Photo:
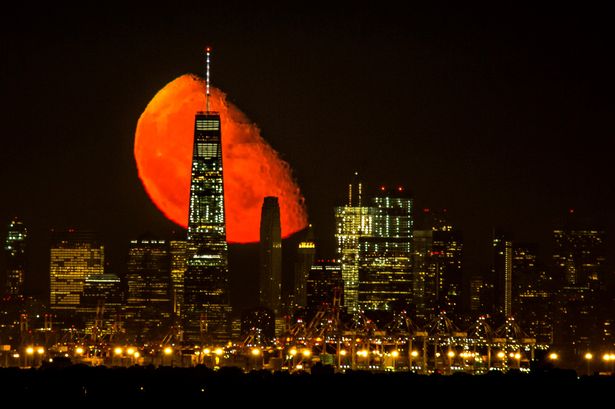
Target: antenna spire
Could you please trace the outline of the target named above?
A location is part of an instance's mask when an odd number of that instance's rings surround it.
[[[206,112],[209,112],[209,105],[210,85],[210,59],[211,47],[208,46],[206,49]]]

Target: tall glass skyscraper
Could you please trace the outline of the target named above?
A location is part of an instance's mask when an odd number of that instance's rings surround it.
[[[16,296],[23,295],[23,290],[25,277],[26,263],[26,248],[27,230],[22,222],[15,218],[10,222],[8,231],[4,246],[6,261],[5,290],[6,295]]]
[[[223,171],[220,115],[215,112],[197,112],[195,120],[190,196],[187,251],[188,249],[187,269],[184,276],[184,308],[182,312],[185,340],[194,341],[220,341],[228,339],[230,332],[229,278],[224,206]]]

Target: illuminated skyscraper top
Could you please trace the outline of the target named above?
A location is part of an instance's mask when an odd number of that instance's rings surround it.
[[[190,193],[188,232],[188,253],[187,268],[184,278],[184,335],[187,340],[202,340],[206,339],[221,340],[228,338],[228,327],[230,310],[228,292],[228,250],[226,239],[224,204],[222,147],[220,114],[209,110],[209,71],[210,49],[207,47],[207,69],[206,112],[196,112],[195,120]]]

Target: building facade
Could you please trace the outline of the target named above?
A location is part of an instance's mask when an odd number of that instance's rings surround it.
[[[406,308],[413,300],[413,273],[412,269],[413,243],[412,199],[404,193],[402,187],[388,192],[383,189],[371,200],[373,218],[372,235],[359,238],[359,268],[358,305],[361,310],[376,310],[387,311]]]
[[[259,260],[259,305],[272,311],[277,319],[281,316],[282,308],[282,246],[280,216],[280,209],[277,197],[265,197],[263,203],[261,213],[260,227]]]
[[[126,304],[126,315],[127,329],[129,334],[144,340],[151,340],[163,337],[168,329],[172,313],[170,257],[168,241],[149,238],[143,238],[136,240],[132,240],[130,244],[125,279],[127,285]]]
[[[227,340],[230,335],[230,319],[228,253],[225,224],[221,124],[218,112],[197,112],[195,119],[192,168],[190,194],[187,249],[187,267],[184,276],[184,302],[182,317],[185,340],[200,341],[208,341]]]
[[[4,243],[4,248],[6,264],[6,268],[4,278],[4,293],[11,296],[23,296],[24,292],[24,286],[26,271],[26,251],[27,229],[23,223],[16,218],[11,221],[9,225],[6,239]]]
[[[80,305],[84,291],[86,278],[93,275],[99,275],[104,273],[104,247],[94,233],[72,229],[65,231],[52,231],[52,240],[50,252],[50,308],[56,312],[75,312]]]

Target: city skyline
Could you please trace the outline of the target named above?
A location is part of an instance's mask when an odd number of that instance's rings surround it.
[[[109,25],[110,32],[127,40],[115,51],[108,39],[77,23],[52,30],[48,45],[32,45],[30,34],[18,39],[19,27],[9,26],[9,54],[17,64],[4,67],[2,79],[16,104],[6,110],[16,115],[6,119],[9,133],[20,136],[6,139],[2,172],[7,200],[0,205],[0,221],[4,227],[14,215],[24,221],[31,244],[28,291],[44,293],[49,271],[47,263],[49,229],[85,228],[100,232],[105,251],[105,273],[122,275],[129,241],[147,231],[169,240],[171,230],[184,237],[184,231],[166,220],[146,197],[136,175],[130,147],[137,115],[160,86],[184,71],[202,72],[199,52],[211,37],[220,54],[215,83],[263,129],[263,134],[290,164],[306,199],[319,257],[331,257],[335,252],[333,208],[344,204],[344,188],[355,170],[365,179],[365,198],[382,184],[410,190],[416,208],[447,208],[452,224],[464,234],[465,269],[471,274],[490,271],[491,228],[500,227],[512,232],[515,240],[538,243],[541,260],[550,257],[549,247],[558,216],[586,215],[598,229],[613,232],[613,190],[608,178],[608,157],[612,142],[600,142],[600,135],[609,134],[611,127],[606,114],[611,103],[604,96],[612,85],[606,74],[612,61],[599,53],[607,36],[596,42],[593,36],[604,32],[599,25],[586,32],[594,15],[561,10],[563,20],[578,23],[569,30],[540,9],[527,16],[521,8],[500,16],[501,27],[481,20],[481,15],[460,10],[420,14],[414,26],[388,13],[379,13],[373,24],[367,13],[325,15],[317,13],[302,17],[294,13],[268,16],[251,9],[235,17],[241,22],[258,15],[266,24],[241,28],[237,34],[223,36],[222,21],[205,30],[188,23],[189,39],[171,36],[167,45],[155,50],[139,44],[140,35],[133,27],[123,28],[120,22]],[[134,52],[145,59],[163,53],[147,71],[138,57],[116,72],[112,65],[101,64],[97,75],[79,77],[72,66],[46,62],[50,66],[23,89],[38,83],[42,101],[57,98],[57,107],[33,109],[51,126],[52,144],[35,122],[18,128],[18,119],[25,111],[26,100],[17,98],[18,84],[22,84],[35,65],[23,55],[26,49],[48,53],[55,49],[65,57],[74,51],[77,62],[91,68],[104,55],[115,61]],[[59,95],[50,76],[59,74],[60,67],[94,88],[91,94],[76,86]],[[254,245],[234,246],[235,266],[238,278],[255,273],[249,253]],[[124,91],[111,92],[98,89],[105,83],[121,80],[125,72],[132,73]],[[256,33],[263,45],[256,57],[253,48],[240,44],[243,35]],[[101,111],[104,119],[97,128],[89,127],[89,113]],[[254,77],[240,75],[246,61],[254,62]],[[279,37],[292,20],[298,23],[287,40]],[[86,103],[78,110],[71,110],[71,98],[84,97]],[[140,20],[147,34],[154,34],[153,20]],[[186,50],[172,51],[173,40],[184,40]],[[587,69],[578,56],[601,61]],[[306,63],[302,68],[288,62],[282,53]],[[307,48],[291,52],[293,40],[306,43]],[[330,73],[345,75],[336,84],[326,79]],[[104,22],[105,13],[92,19],[93,27]],[[312,28],[313,21],[325,21],[322,31]],[[523,30],[511,23],[523,14]],[[303,83],[315,85],[297,97]],[[98,40],[98,49],[88,49],[91,38]],[[365,89],[372,92],[367,98],[356,98]],[[471,30],[460,22],[465,20],[476,24]],[[36,198],[42,193],[48,198],[44,205]],[[559,41],[571,37],[578,42],[566,43]],[[73,34],[86,33],[84,42]],[[57,121],[66,118],[73,128]],[[540,52],[551,44],[551,54]],[[451,27],[439,20],[446,15]],[[34,148],[25,150],[22,139]],[[329,57],[324,64],[318,56]]]

